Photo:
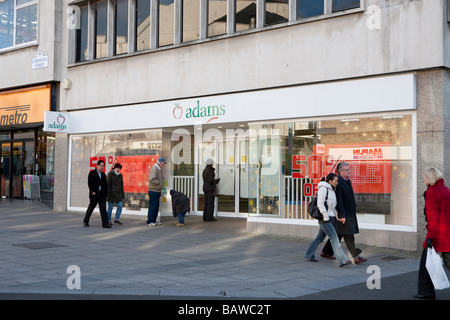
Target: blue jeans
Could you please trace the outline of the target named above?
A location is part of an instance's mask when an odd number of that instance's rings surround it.
[[[117,208],[115,216],[115,220],[119,220],[122,211],[123,203],[122,201],[118,202],[117,203]],[[112,212],[113,210],[114,202],[112,202],[108,201],[108,207],[107,212],[108,216],[108,220],[111,221]]]
[[[152,223],[156,223],[156,221],[158,214],[160,202],[160,198],[161,194],[160,192],[150,191],[148,192],[149,196],[149,199],[148,218],[146,222],[148,224]]]
[[[178,221],[178,223],[183,224],[184,224],[184,219],[187,212],[186,210],[185,212],[183,212],[177,213]]]
[[[330,217],[329,221],[319,221],[319,226],[320,228],[318,233],[311,243],[307,250],[304,257],[310,260],[314,260],[315,258],[314,254],[319,244],[322,243],[326,236],[330,237],[330,241],[335,255],[338,261],[339,265],[343,264],[349,260],[348,256],[344,252],[339,242],[338,236],[333,225],[334,223],[335,217]]]

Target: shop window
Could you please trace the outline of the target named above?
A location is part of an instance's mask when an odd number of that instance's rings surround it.
[[[119,55],[121,54],[128,53],[128,0],[116,0],[115,9],[115,55]]]
[[[359,8],[360,6],[360,0],[333,0],[333,3],[332,12],[342,11],[352,9]]]
[[[88,7],[82,7],[80,10],[80,28],[76,30],[76,56],[75,58],[76,62],[82,62],[87,60],[88,34]]]
[[[136,51],[146,50],[150,48],[150,0],[137,0],[136,3]]]
[[[227,0],[208,0],[208,37],[216,36],[219,35],[226,34],[227,16]],[[247,2],[252,2],[250,1],[244,1]]]
[[[9,47],[20,46],[29,43],[33,43],[37,41],[38,18],[37,1],[35,0],[18,0],[15,5],[15,0],[5,0],[0,2],[0,49],[11,48]]]
[[[159,3],[159,47],[170,45],[174,44],[174,15],[175,13],[174,8],[175,8],[174,4],[174,0],[160,0]]]
[[[355,194],[359,223],[403,225],[411,226],[413,222],[412,215],[413,196],[412,191],[413,178],[412,161],[412,117],[408,115],[388,115],[376,117],[317,121],[295,122],[251,127],[257,134],[257,139],[250,139],[249,153],[250,159],[250,172],[249,191],[250,197],[249,214],[275,214],[285,218],[296,219],[310,219],[306,210],[307,204],[316,193],[319,180],[330,172],[336,172],[336,165],[342,161],[349,163],[351,171],[351,179]],[[271,138],[260,138],[267,136],[268,129],[273,132]]]
[[[298,19],[308,18],[311,17],[322,15],[324,14],[324,1],[299,0],[297,0],[297,15]]]
[[[289,18],[289,5],[288,0],[266,0],[265,25],[270,25],[288,22]]]
[[[107,57],[107,33],[108,25],[107,14],[108,8],[107,1],[103,1],[96,4],[95,5],[95,55],[96,59]]]
[[[120,163],[123,167],[121,171],[124,177],[124,183],[125,195],[124,208],[137,209],[148,207],[148,177],[151,167],[161,155],[162,143],[162,131],[145,132],[86,136],[73,136],[71,142],[72,147],[71,162],[70,207],[87,207],[89,200],[88,196],[87,177],[88,173],[96,168],[96,162],[101,159],[105,161],[105,173],[109,172],[115,163]]]
[[[37,167],[36,173],[40,178],[40,188],[42,193],[49,192],[54,192],[54,172],[55,150],[55,133],[51,132],[44,132],[43,130],[39,130],[36,151],[36,159]]]
[[[236,31],[241,31],[251,29],[256,29],[256,1],[254,0],[251,1],[247,0],[236,0]]]
[[[199,39],[199,30],[200,13],[199,9],[200,1],[198,0],[184,0],[183,3],[183,42],[186,42]]]

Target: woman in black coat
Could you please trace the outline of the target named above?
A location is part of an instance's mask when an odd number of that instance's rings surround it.
[[[123,206],[123,201],[125,197],[124,188],[123,176],[120,172],[122,168],[121,163],[115,163],[113,170],[110,171],[107,176],[108,186],[108,209],[107,211],[109,223],[111,224],[111,219],[114,203],[117,203],[117,208],[114,223],[120,225],[123,223],[119,221]]]

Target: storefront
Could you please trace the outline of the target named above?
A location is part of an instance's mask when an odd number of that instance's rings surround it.
[[[2,199],[9,198],[23,198],[23,175],[35,175],[39,177],[40,193],[40,201],[51,206],[53,201],[54,165],[54,133],[43,132],[44,111],[51,111],[52,97],[52,85],[48,84],[20,89],[0,92],[0,146],[1,150],[0,167],[0,194]]]
[[[412,74],[296,86],[256,91],[109,108],[101,108],[70,112],[71,132],[69,139],[70,169],[69,173],[68,210],[85,210],[88,204],[86,177],[98,159],[105,159],[107,171],[117,162],[122,163],[126,197],[124,214],[146,215],[148,204],[148,172],[158,157],[163,156],[169,161],[164,171],[167,182],[162,197],[161,215],[171,215],[169,190],[173,188],[185,193],[191,198],[191,207],[194,214],[202,214],[203,200],[201,173],[208,158],[215,159],[216,177],[220,178],[217,215],[247,218],[248,224],[315,226],[317,222],[310,219],[306,212],[306,205],[317,190],[318,181],[329,172],[334,171],[338,162],[345,161],[350,164],[358,208],[360,227],[369,229],[411,232],[416,231],[416,137],[416,76]]]

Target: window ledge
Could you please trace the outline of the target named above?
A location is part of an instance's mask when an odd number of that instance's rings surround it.
[[[33,42],[30,42],[22,45],[18,45],[11,47],[6,48],[4,49],[0,49],[0,55],[4,53],[13,52],[11,51],[16,51],[33,47],[38,47],[38,45],[39,45],[37,41]]]

